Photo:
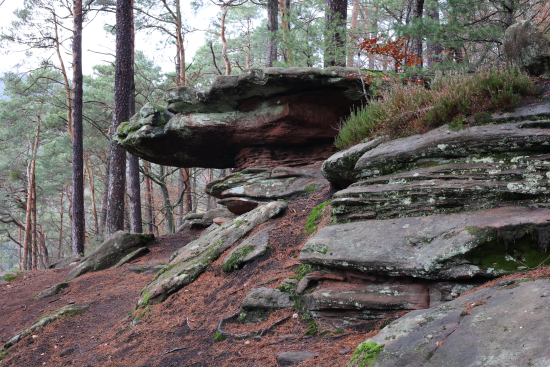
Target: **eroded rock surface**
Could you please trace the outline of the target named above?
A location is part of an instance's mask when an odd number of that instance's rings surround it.
[[[507,59],[517,66],[527,71],[530,75],[537,76],[550,76],[550,40],[547,36],[528,21],[523,20],[510,26],[506,30],[503,45],[505,55]]]
[[[265,254],[269,245],[269,233],[275,226],[270,226],[260,231],[254,235],[244,240],[230,252],[225,257],[222,267],[223,271],[228,272],[228,273],[236,270],[245,264]]]
[[[245,70],[242,74],[233,76],[218,76],[209,90],[196,90],[185,86],[167,90],[164,97],[168,104],[167,108],[146,106],[127,123],[120,125],[115,136],[115,141],[131,153],[152,162],[171,166],[219,168],[236,167],[240,169],[251,167],[300,166],[325,159],[334,153],[333,140],[338,131],[334,128],[342,118],[350,114],[350,110],[364,102],[360,78],[349,76],[357,73],[357,69],[349,68],[317,69],[275,68]]]
[[[144,306],[150,303],[163,302],[168,296],[194,281],[199,274],[203,272],[210,263],[214,261],[224,252],[249,233],[256,227],[284,211],[287,207],[286,203],[276,202],[271,202],[225,223],[176,251],[172,256],[168,264],[156,275],[155,279],[144,288],[138,302],[138,306]]]
[[[549,221],[550,217],[550,209],[543,208],[511,207],[503,207],[494,209],[446,215],[439,215],[381,220],[375,220],[324,227],[303,246],[300,255],[300,262],[346,269],[354,269],[365,273],[392,276],[409,276],[426,279],[465,279],[477,276],[491,277],[539,265],[548,257],[545,252],[550,243]]]
[[[521,281],[506,287],[485,288],[434,308],[411,312],[382,329],[375,337],[368,339],[358,347],[349,365],[353,367],[368,365],[373,367],[418,366],[429,364],[452,367],[481,365],[492,366],[546,366],[550,364],[550,354],[548,350],[547,333],[550,323],[549,303],[550,295],[550,279],[532,281]]]
[[[263,309],[284,308],[291,307],[293,303],[290,298],[290,294],[277,289],[272,289],[264,287],[254,288],[249,290],[242,302],[241,308],[246,309]]]
[[[116,265],[121,259],[142,247],[145,247],[147,243],[154,240],[154,234],[136,234],[118,231],[105,241],[95,250],[84,257],[78,265],[70,271],[67,277],[67,282],[90,271],[96,271],[105,269]]]
[[[320,172],[320,163],[297,168],[288,167],[266,168],[250,168],[242,171],[208,183],[205,190],[209,194],[219,199],[218,203],[227,207],[229,211],[239,215],[251,210],[267,202],[280,199],[289,199],[304,195],[308,195],[320,189],[327,181]]]

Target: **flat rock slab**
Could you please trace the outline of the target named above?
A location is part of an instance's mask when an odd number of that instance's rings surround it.
[[[218,203],[226,206],[231,212],[239,214],[249,211],[266,202],[282,199],[289,199],[310,194],[318,190],[328,182],[322,175],[320,169],[320,162],[304,167],[277,167],[273,169],[267,168],[254,168],[246,169],[217,180],[208,183],[205,190],[208,194],[220,199]]]
[[[196,240],[177,250],[171,257],[169,262],[142,291],[137,305],[143,307],[151,303],[163,302],[168,296],[194,281],[204,270],[224,252],[259,225],[284,211],[287,207],[287,203],[277,202],[271,202],[248,213],[244,214],[213,229]]]
[[[359,77],[350,77],[359,71],[353,68],[336,68],[326,69],[269,68],[246,70],[236,76],[217,76],[209,90],[196,90],[185,86],[167,90],[164,97],[168,104],[167,108],[146,106],[128,122],[118,128],[114,138],[117,144],[123,147],[133,154],[152,162],[172,166],[218,168],[236,167],[241,168],[263,165],[270,167],[283,164],[303,165],[316,160],[323,160],[335,152],[332,143],[337,131],[334,126],[353,109],[365,102]]]
[[[368,339],[358,347],[349,365],[351,367],[365,366],[366,360],[370,362],[369,366],[376,367],[414,366],[431,365],[456,367],[471,366],[537,366],[544,367],[550,365],[550,354],[548,346],[548,331],[550,327],[550,279],[532,281],[525,281],[515,285],[505,287],[485,288],[440,306],[425,310],[413,311],[382,329],[375,337]]]
[[[276,226],[270,226],[264,229],[263,229],[251,237],[244,240],[228,254],[226,256],[223,262],[222,269],[226,272],[232,272],[240,268],[245,264],[265,254],[269,244],[269,232]]]
[[[331,204],[331,215],[339,222],[350,220],[381,219],[395,217],[429,215],[479,209],[487,209],[507,204],[514,205],[528,201],[545,204],[550,198],[550,154],[529,155],[519,154],[504,154],[497,157],[471,158],[439,162],[430,162],[429,166],[414,169],[399,173],[381,176],[358,182],[336,193]]]
[[[294,365],[299,364],[315,356],[316,354],[308,352],[282,352],[277,357],[277,362],[279,366],[290,366]]]
[[[132,253],[141,247],[145,247],[147,243],[154,240],[154,234],[135,234],[118,231],[113,235],[102,243],[97,249],[84,257],[78,265],[70,271],[67,277],[67,282],[90,271],[96,271],[106,269],[115,265],[127,255]]]
[[[307,264],[315,264],[334,268],[353,269],[367,273],[394,276],[409,276],[428,279],[466,279],[475,276],[485,276],[492,277],[512,271],[521,270],[523,266],[536,267],[548,258],[544,250],[548,248],[550,239],[549,230],[550,210],[541,208],[533,209],[522,207],[503,207],[494,209],[454,214],[358,222],[324,227],[302,247],[300,261]]]
[[[290,293],[280,291],[279,289],[272,289],[264,287],[254,288],[249,290],[243,299],[241,307],[244,309],[261,309],[284,308],[290,307],[294,304],[290,299]]]

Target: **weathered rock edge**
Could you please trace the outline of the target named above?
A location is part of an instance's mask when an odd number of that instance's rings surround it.
[[[162,302],[171,294],[176,292],[196,279],[207,267],[210,263],[214,261],[225,251],[259,225],[284,211],[287,207],[287,203],[277,202],[271,202],[225,223],[174,252],[170,260],[156,276],[142,291],[137,306],[142,307],[152,303]]]
[[[183,87],[168,90],[165,95],[169,108],[146,106],[128,122],[120,125],[114,137],[116,143],[133,154],[155,163],[183,167],[196,167],[217,168],[236,167],[241,168],[258,166],[258,159],[272,167],[271,162],[288,162],[280,165],[303,165],[307,161],[326,159],[332,152],[332,142],[337,132],[334,127],[341,119],[349,115],[350,110],[364,103],[360,78],[348,76],[357,74],[357,69],[351,68],[316,69],[274,68],[245,70],[242,74],[233,76],[218,76],[209,90],[199,90]],[[202,154],[195,154],[200,149]]]
[[[88,309],[89,305],[68,305],[50,313],[44,316],[38,320],[29,328],[25,328],[7,342],[0,351],[0,361],[8,349],[20,341],[24,338],[36,331],[46,326],[52,322],[64,316],[69,315],[77,315],[82,313]]]
[[[263,229],[254,235],[244,240],[237,246],[227,254],[223,261],[222,270],[227,273],[232,272],[240,268],[245,264],[265,254],[268,248],[269,242],[269,232],[276,226],[270,226],[264,229]]]
[[[383,329],[374,337],[368,339],[357,348],[348,367],[370,366],[375,367],[420,366],[430,362],[451,367],[472,366],[484,361],[485,365],[498,366],[508,365],[521,366],[546,366],[550,364],[550,356],[547,342],[550,325],[548,302],[550,295],[550,279],[533,281],[523,280],[512,286],[504,287],[483,288],[473,293],[437,307],[424,310],[413,311],[395,321]]]
[[[141,234],[127,233],[122,231],[118,231],[105,241],[96,249],[84,257],[78,265],[70,271],[67,277],[67,282],[90,271],[96,271],[106,269],[114,265],[127,255],[135,251],[141,247],[145,247],[147,243],[154,240],[154,234]]]
[[[550,241],[549,223],[550,209],[518,207],[503,207],[494,209],[447,215],[437,215],[350,223],[324,227],[304,245],[300,253],[300,262],[307,264],[315,264],[329,267],[358,270],[365,273],[395,276],[409,276],[427,279],[465,279],[477,276],[492,277],[518,270],[525,266],[534,267],[538,266],[548,257],[545,253]]]

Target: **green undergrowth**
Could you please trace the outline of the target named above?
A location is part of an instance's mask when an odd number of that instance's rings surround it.
[[[525,73],[511,68],[493,69],[481,69],[472,74],[462,71],[453,72],[446,75],[438,73],[429,89],[420,84],[412,84],[395,83],[381,92],[380,98],[371,100],[369,104],[354,111],[341,127],[334,144],[342,150],[374,136],[386,136],[391,139],[422,133],[450,122],[454,129],[459,129],[465,122],[464,117],[514,107],[523,96],[540,94],[540,90]]]
[[[327,201],[322,203],[314,208],[313,209],[310,215],[306,221],[305,230],[308,234],[312,234],[317,228],[317,223],[322,217],[324,208],[331,203],[331,199]]]
[[[10,282],[14,280],[18,277],[17,275],[8,273],[3,276],[3,278],[5,281]]]

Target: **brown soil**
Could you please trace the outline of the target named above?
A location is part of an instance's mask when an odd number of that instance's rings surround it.
[[[47,288],[64,280],[70,269],[26,272],[7,286],[0,288],[0,342],[5,343],[21,329],[29,326],[40,317],[73,301],[78,304],[90,304],[89,310],[80,315],[63,317],[21,341],[10,349],[1,366],[67,366],[276,366],[276,356],[283,351],[308,351],[318,354],[300,366],[345,366],[359,343],[368,336],[353,330],[337,330],[329,325],[319,325],[322,336],[304,335],[312,320],[304,318],[306,314],[296,309],[285,309],[267,313],[255,322],[229,321],[224,324],[223,330],[234,333],[257,331],[285,317],[298,313],[298,318],[291,318],[274,328],[261,338],[215,340],[215,332],[221,319],[230,315],[240,308],[241,302],[248,289],[260,286],[274,288],[280,285],[282,280],[294,275],[300,264],[297,258],[300,248],[310,236],[304,234],[305,222],[313,208],[332,197],[328,184],[322,190],[309,196],[292,201],[286,213],[255,229],[252,234],[267,226],[276,225],[270,233],[271,252],[232,274],[225,274],[221,269],[223,256],[213,263],[197,280],[162,303],[143,310],[134,310],[140,291],[154,276],[149,274],[137,274],[129,270],[129,264],[117,269],[112,269],[86,274],[70,282],[69,293],[62,296],[53,296],[37,301],[31,298]],[[151,252],[130,265],[142,265],[166,262],[174,251],[197,237],[198,233],[187,233],[162,236],[150,245]],[[131,321],[139,319],[137,326],[131,327]],[[327,223],[325,218],[320,226]]]

